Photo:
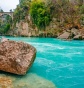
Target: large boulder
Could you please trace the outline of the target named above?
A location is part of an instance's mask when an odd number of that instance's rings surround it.
[[[21,42],[9,41],[8,39],[8,42],[5,38],[6,41],[1,42],[0,45],[0,70],[7,72],[14,73],[15,74],[22,75],[26,74],[27,70],[30,68],[33,63],[35,59],[36,53],[36,49],[32,46],[28,44]]]
[[[68,32],[64,32],[64,33],[57,37],[57,38],[62,39],[69,39],[70,35],[70,33]]]

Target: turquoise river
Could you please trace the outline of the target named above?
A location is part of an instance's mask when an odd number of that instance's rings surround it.
[[[56,85],[56,88],[84,88],[84,41],[66,41],[60,40],[53,38],[35,38],[19,37],[6,37],[9,38],[11,40],[18,41],[22,41],[26,43],[28,43],[34,46],[37,50],[37,54],[36,59],[33,65],[27,73],[27,74],[31,74],[34,75],[32,74],[38,75],[38,76],[47,80],[48,80],[54,84],[52,85]],[[8,77],[9,76],[11,75],[7,73]],[[1,75],[5,74],[6,73],[2,73]],[[24,81],[24,78],[25,76],[22,77]],[[27,88],[25,87],[19,87],[22,88]],[[43,87],[37,87],[40,88],[45,88]],[[51,87],[44,87],[47,88],[51,88]],[[34,79],[32,78],[34,77],[30,78],[30,79]],[[55,88],[53,86],[52,88]],[[27,87],[30,88],[32,87]],[[35,88],[37,88],[36,86]],[[27,80],[27,77],[26,78]]]

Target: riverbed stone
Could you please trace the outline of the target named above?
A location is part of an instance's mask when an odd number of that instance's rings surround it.
[[[49,80],[46,79],[37,75],[38,74],[31,73],[29,73],[23,76],[19,76],[13,75],[12,74],[10,75],[4,74],[0,74],[0,88],[57,88],[55,84]]]
[[[22,75],[26,74],[26,73],[33,63],[35,59],[36,53],[36,49],[32,46],[26,43],[22,42],[18,42],[7,40],[8,41],[1,42],[0,45],[0,70],[7,72],[14,73],[15,74]]]

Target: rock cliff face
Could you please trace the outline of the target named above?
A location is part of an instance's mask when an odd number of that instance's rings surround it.
[[[14,30],[14,35],[19,36],[28,36],[28,37],[32,36],[36,37],[35,36],[39,37],[37,36],[42,37],[55,37],[58,35],[54,32],[56,31],[59,31],[57,27],[58,24],[54,21],[56,21],[56,18],[53,18],[51,23],[50,21],[50,25],[47,26],[46,29],[39,30],[31,21],[31,19],[30,21],[28,17],[28,22],[24,21],[20,21],[19,24],[17,21],[16,26]],[[46,30],[47,33],[46,34],[44,30]]]
[[[73,25],[72,24],[68,25],[65,25],[65,27],[62,25],[64,24],[63,21],[59,22],[59,20],[57,23],[57,18],[53,18],[49,25],[45,27],[47,28],[40,30],[31,22],[31,21],[30,17],[26,18],[29,20],[27,21],[21,21],[18,23],[16,23],[16,29],[14,29],[14,35],[19,36],[24,36],[33,37],[31,36],[38,37],[51,37],[68,40],[68,39],[72,40],[71,39],[83,40],[82,39],[84,40],[84,31],[83,33],[84,27],[81,28],[79,25],[76,25],[73,27]],[[83,37],[79,38],[81,37],[76,35],[80,35]],[[77,29],[75,26],[79,27]],[[83,23],[82,24],[83,26]]]
[[[0,70],[16,74],[21,75],[27,74],[26,73],[29,68],[30,68],[33,63],[35,59],[36,53],[36,49],[32,46],[28,44],[22,42],[8,41],[10,40],[6,41],[8,40],[1,42],[0,45]]]
[[[21,21],[18,23],[16,23],[16,29],[14,29],[14,34],[20,36],[29,36],[27,37],[34,36],[38,36],[36,35],[36,31],[37,31],[39,30],[35,27],[33,28],[31,23],[29,22]]]

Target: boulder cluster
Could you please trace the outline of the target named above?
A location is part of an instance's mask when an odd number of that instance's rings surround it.
[[[63,31],[63,33],[57,37],[58,39],[71,40],[84,40],[84,35],[83,31],[80,30],[75,28],[73,28],[70,30]]]

